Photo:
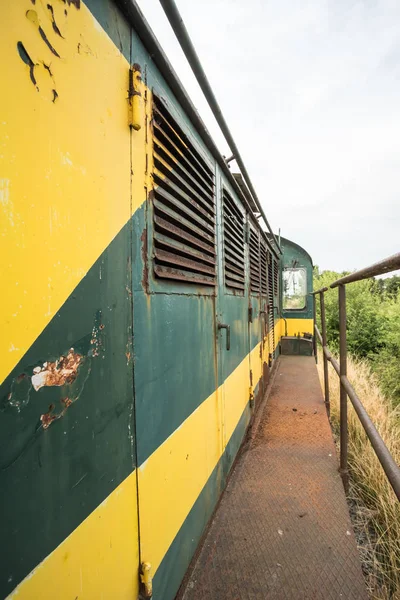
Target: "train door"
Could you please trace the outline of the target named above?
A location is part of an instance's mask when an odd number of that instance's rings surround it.
[[[249,419],[249,414],[246,410],[249,400],[248,339],[247,327],[248,311],[246,283],[245,212],[243,208],[228,190],[222,186],[221,192],[222,202],[220,237],[219,243],[222,248],[220,263],[220,273],[217,303],[216,324],[218,368],[219,389],[222,405],[222,437],[224,452],[223,466],[226,473],[229,469],[240,443]]]

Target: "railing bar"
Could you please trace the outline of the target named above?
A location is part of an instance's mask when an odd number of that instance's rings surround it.
[[[349,397],[361,423],[369,439],[391,485],[398,499],[400,500],[400,469],[393,458],[384,442],[365,409],[353,387],[345,375],[340,376],[340,368],[339,364],[332,354],[327,346],[323,346],[323,352],[327,359],[332,365],[339,377],[340,381]],[[322,337],[316,325],[315,330],[319,341],[322,345]]]
[[[330,394],[329,385],[328,366],[328,362],[326,357],[324,353],[323,357],[324,377],[325,405],[328,416],[330,418]],[[326,317],[325,306],[324,293],[320,291],[320,298],[321,320],[322,334],[323,346],[327,345]]]
[[[348,491],[348,435],[347,396],[346,391],[341,381],[340,390],[340,471],[342,478],[344,487],[346,492]],[[339,293],[339,325],[340,377],[347,376],[347,335],[346,302],[346,289],[344,285],[340,285],[338,289]]]
[[[340,285],[362,280],[396,270],[400,268],[400,252],[389,257],[370,266],[354,272],[333,282],[329,287],[334,288]]]
[[[400,469],[391,455],[380,435],[370,418],[354,389],[345,375],[340,376],[341,382],[347,393],[350,399],[362,425],[386,474],[389,481],[398,499],[400,500]]]
[[[328,291],[329,288],[327,287],[325,287],[318,290],[314,291],[309,295],[314,295],[322,293]]]
[[[316,324],[315,327],[315,331],[317,335],[317,337],[321,345],[322,347],[323,345],[323,343],[321,334]]]

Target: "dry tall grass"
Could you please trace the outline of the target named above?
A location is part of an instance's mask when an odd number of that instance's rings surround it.
[[[400,506],[368,439],[349,400],[348,418],[349,436],[349,458],[350,484],[349,501],[354,525],[362,559],[363,568],[371,598],[375,600],[400,600]],[[396,462],[400,464],[400,404],[394,411],[380,391],[376,377],[372,373],[367,363],[349,358],[348,363],[348,377]],[[339,429],[339,378],[329,364],[329,377],[331,401],[331,418],[333,430],[337,437]],[[319,355],[318,368],[322,386],[323,378],[322,355]]]

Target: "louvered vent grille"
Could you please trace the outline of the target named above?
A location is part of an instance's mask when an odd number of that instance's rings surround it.
[[[153,96],[153,119],[154,201],[154,272],[157,277],[179,280],[191,283],[214,286],[216,282],[215,213],[214,174],[157,96]]]
[[[275,347],[274,324],[274,304],[273,281],[273,259],[271,254],[268,250],[267,254],[268,270],[268,323],[269,341],[269,345],[272,353]]]
[[[278,263],[275,259],[273,262],[274,266],[274,295],[277,297],[279,293],[279,272]]]
[[[260,262],[259,245],[259,241],[258,232],[250,226],[249,254],[250,256],[250,288],[251,292],[260,292]]]
[[[267,296],[267,249],[264,241],[261,238],[260,247],[260,256],[261,278],[261,294]]]
[[[224,267],[225,285],[230,288],[243,293],[245,289],[245,266],[244,233],[244,219],[243,215],[228,192],[224,188],[223,193],[223,222],[224,256]]]

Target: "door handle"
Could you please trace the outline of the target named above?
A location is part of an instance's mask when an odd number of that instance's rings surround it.
[[[219,323],[218,324],[218,330],[225,329],[226,331],[226,350],[229,351],[230,349],[230,325]]]

